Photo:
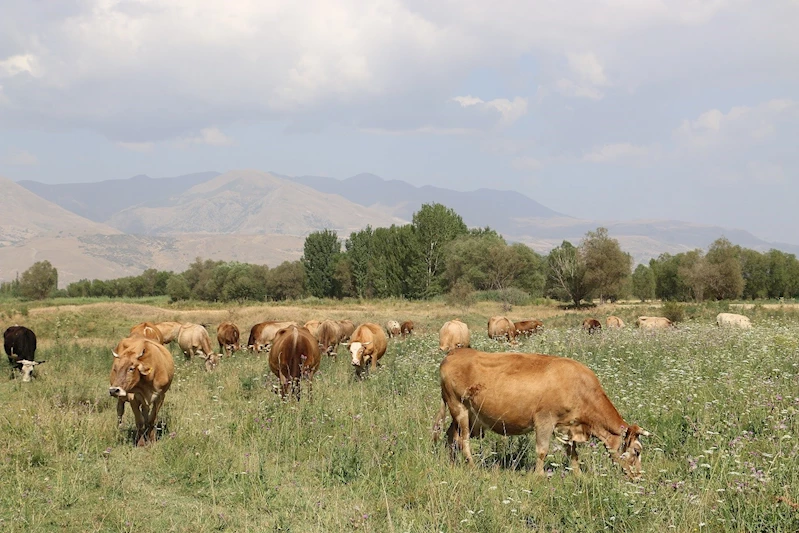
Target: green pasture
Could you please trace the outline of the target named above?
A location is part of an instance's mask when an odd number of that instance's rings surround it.
[[[799,532],[799,319],[791,309],[752,308],[753,330],[718,330],[712,319],[718,308],[695,306],[675,331],[643,332],[631,327],[636,314],[656,314],[657,309],[622,306],[572,313],[557,308],[512,310],[508,315],[547,315],[545,332],[513,346],[487,340],[484,327],[489,314],[501,314],[496,304],[449,310],[439,303],[396,301],[372,309],[357,302],[275,307],[264,310],[198,307],[195,321],[208,323],[213,336],[222,315],[240,319],[243,337],[257,314],[297,319],[352,316],[358,320],[414,317],[419,333],[405,340],[391,340],[381,367],[364,381],[356,381],[343,347],[337,359],[324,359],[310,391],[304,387],[302,401],[281,403],[265,358],[239,352],[209,375],[199,359],[186,364],[173,346],[177,372],[161,413],[162,429],[158,443],[141,449],[131,445],[133,417],[128,409],[121,431],[116,425],[115,400],[107,395],[112,348],[130,326],[161,306],[157,319],[186,319],[191,309],[155,301],[94,306],[75,301],[64,307],[20,310],[17,302],[2,303],[2,327],[18,322],[35,330],[41,343],[36,357],[47,361],[32,384],[13,378],[5,361],[0,376],[0,531],[259,532],[367,531],[380,532],[752,531]],[[555,443],[547,460],[547,478],[533,476],[534,444],[528,436],[504,439],[494,434],[472,444],[479,467],[450,462],[444,445],[433,446],[430,427],[440,404],[438,329],[445,319],[462,316],[471,326],[473,347],[487,351],[512,350],[555,354],[580,360],[596,372],[607,393],[625,419],[654,433],[644,444],[642,481],[629,482],[598,442],[580,446],[583,477],[567,472],[565,454]],[[603,320],[608,313],[624,317],[628,328],[589,336],[577,326],[589,314]]]

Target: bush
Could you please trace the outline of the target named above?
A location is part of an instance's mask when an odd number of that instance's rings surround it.
[[[472,305],[475,301],[475,293],[472,284],[464,280],[458,280],[452,287],[445,297],[446,303],[451,306],[458,306],[466,309]]]
[[[685,315],[685,310],[683,306],[679,303],[671,301],[665,301],[661,307],[661,314],[670,320],[674,323],[683,322]]]
[[[476,293],[476,299],[479,301],[490,301],[499,302],[508,305],[524,306],[531,304],[532,300],[531,296],[523,290],[515,287],[511,287],[506,289],[498,290],[480,291]]]

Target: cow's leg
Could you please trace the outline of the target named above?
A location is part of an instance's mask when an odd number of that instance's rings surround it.
[[[280,381],[280,390],[282,401],[286,401],[289,390],[290,384],[291,386],[291,381],[290,377],[286,376],[281,372],[279,377]]]
[[[131,408],[133,412],[135,420],[136,428],[135,441],[137,446],[145,446],[145,441],[144,436],[145,420],[142,414],[139,402],[135,400],[131,402]]]
[[[152,405],[142,404],[141,407],[141,411],[144,423],[141,439],[142,437],[144,444],[148,444],[151,440],[151,432],[153,431],[152,422]]]
[[[545,458],[548,452],[551,438],[555,428],[555,421],[549,418],[535,420],[536,446],[536,464],[535,473],[539,475],[544,475],[544,471],[543,467]]]
[[[125,400],[118,398],[118,402],[116,407],[118,423],[118,427],[121,428],[125,407]]]
[[[577,452],[577,442],[569,440],[566,447],[567,454],[570,460],[570,465],[572,470],[574,474],[579,476],[581,473],[578,455]]]
[[[457,422],[453,419],[446,433],[447,435],[447,445],[449,450],[450,456],[451,461],[455,461],[457,452],[459,447],[457,438],[458,428]]]
[[[148,427],[149,429],[147,437],[150,442],[156,442],[156,429],[157,417],[161,407],[162,407],[164,400],[164,394],[159,394],[154,400],[151,409],[149,413],[148,422]]]
[[[460,447],[467,461],[470,465],[474,464],[471,452],[470,443],[470,436],[469,413],[468,409],[461,403],[449,406],[453,421],[457,422],[458,430],[458,434],[456,440],[458,447]]]

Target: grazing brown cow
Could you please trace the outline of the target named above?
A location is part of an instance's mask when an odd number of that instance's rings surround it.
[[[202,353],[203,358],[207,358],[213,353],[208,332],[202,325],[196,324],[184,324],[180,329],[178,336],[178,344],[184,355],[186,361],[190,361],[196,353]]]
[[[401,333],[403,336],[407,336],[412,334],[414,329],[414,325],[413,321],[407,320],[402,323],[400,327]]]
[[[163,336],[154,323],[148,322],[142,322],[131,328],[129,337],[133,337],[137,336],[146,338],[154,341],[163,344]]]
[[[543,328],[543,322],[535,319],[526,320],[514,322],[514,326],[517,332],[517,335],[531,336],[532,335],[540,332]]]
[[[606,320],[606,326],[609,328],[613,328],[620,329],[625,327],[625,324],[622,319],[616,316],[608,316]]]
[[[223,355],[222,353],[218,354],[211,353],[206,359],[204,364],[206,372],[212,372],[216,370],[221,359]]]
[[[220,324],[217,329],[217,339],[221,353],[225,353],[229,358],[236,351],[240,349],[240,332],[237,326],[231,322],[227,321]]]
[[[395,320],[389,320],[386,324],[386,332],[389,338],[397,337],[401,334],[400,323]]]
[[[307,378],[310,392],[312,378],[320,364],[320,353],[317,340],[306,328],[295,325],[291,325],[281,329],[276,333],[272,347],[269,354],[269,365],[271,370],[280,380],[280,390],[283,400],[287,399],[289,388],[299,402],[300,396],[300,378]]]
[[[349,319],[339,320],[338,322],[340,329],[340,342],[344,342],[349,341],[352,335],[356,328],[355,324]]]
[[[169,350],[161,344],[141,337],[124,339],[118,346],[122,352],[113,351],[114,358],[110,376],[109,394],[119,399],[118,406],[118,415],[121,419],[120,404],[124,410],[124,400],[129,401],[135,416],[136,426],[136,444],[142,446],[155,440],[155,428],[158,413],[163,403],[165,394],[170,387],[174,374],[174,363]]]
[[[636,321],[636,326],[642,329],[666,329],[674,327],[674,324],[667,318],[663,317],[659,317],[639,316]]]
[[[370,362],[372,369],[376,369],[379,359],[385,354],[387,347],[387,338],[382,327],[374,323],[364,323],[357,327],[351,337],[349,348],[352,358],[351,363],[355,369],[356,376],[360,378],[363,372],[367,370]]]
[[[315,337],[317,338],[321,352],[330,356],[336,356],[340,337],[340,328],[338,322],[328,319],[321,322],[317,328]]]
[[[504,337],[507,341],[511,342],[515,340],[517,333],[514,324],[510,320],[503,316],[494,316],[489,319],[488,326],[488,336],[492,339],[498,340]]]
[[[316,332],[318,328],[321,323],[321,321],[317,320],[310,320],[305,323],[304,326],[312,335],[316,336]]]
[[[468,463],[473,463],[469,437],[482,437],[486,429],[504,435],[519,435],[535,430],[537,458],[535,472],[541,475],[553,431],[563,435],[573,471],[580,473],[576,445],[595,437],[602,441],[627,475],[634,478],[640,475],[640,454],[642,449],[639,436],[649,436],[648,432],[624,421],[603,390],[595,374],[583,364],[571,359],[538,354],[480,352],[472,349],[457,349],[447,355],[440,366],[442,405],[434,424],[434,436],[436,440],[448,408],[453,420],[446,434],[453,459],[457,448],[461,449]]]
[[[590,334],[600,331],[601,333],[601,323],[597,319],[591,318],[585,318],[582,324],[582,329],[586,331]]]
[[[165,345],[169,344],[178,337],[181,328],[184,324],[179,322],[171,321],[157,322],[154,326],[158,329],[162,336],[162,343]]]
[[[265,350],[269,351],[272,342],[276,334],[279,330],[292,325],[298,325],[294,322],[286,321],[266,321],[253,326],[250,333],[250,337],[248,341],[248,348],[252,351],[260,352]]]
[[[444,323],[439,333],[440,345],[440,350],[447,352],[455,348],[466,347],[470,347],[470,333],[467,325],[458,319],[454,319]]]

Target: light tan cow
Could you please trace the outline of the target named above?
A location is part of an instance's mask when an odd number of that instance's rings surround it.
[[[509,353],[487,353],[465,348],[452,351],[443,360],[440,367],[442,404],[433,426],[434,440],[437,439],[448,409],[453,419],[446,434],[453,459],[459,447],[469,464],[473,464],[469,437],[482,437],[487,429],[503,435],[519,435],[535,430],[537,459],[535,473],[544,475],[543,465],[553,431],[563,435],[573,472],[580,473],[576,444],[596,437],[604,443],[613,458],[628,476],[635,478],[640,475],[642,446],[638,437],[650,435],[638,426],[626,423],[606,395],[594,373],[582,363],[566,358],[537,354]]]
[[[305,328],[294,324],[277,331],[269,355],[269,365],[271,370],[280,380],[280,389],[281,397],[286,401],[290,387],[295,399],[300,400],[300,378],[308,379],[309,393],[313,376],[320,364],[320,353],[317,339]]]
[[[716,318],[717,325],[720,327],[730,327],[744,329],[750,329],[752,326],[750,319],[743,315],[731,313],[719,313]]]
[[[352,321],[348,319],[340,320],[339,319],[338,324],[340,328],[340,342],[344,342],[349,341],[351,336],[355,330],[356,326]]]
[[[163,337],[162,335],[154,323],[148,322],[142,322],[132,327],[130,331],[130,337],[135,337],[137,336],[146,338],[157,342],[163,344]]]
[[[511,342],[516,339],[517,333],[514,323],[504,316],[492,316],[488,322],[488,336],[492,339],[498,340],[504,337],[507,341]]]
[[[196,324],[183,324],[179,331],[177,338],[178,344],[184,355],[186,361],[190,361],[194,355],[201,353],[204,359],[208,358],[213,353],[208,332],[202,325]]]
[[[165,346],[169,344],[178,337],[181,328],[184,324],[179,322],[171,321],[157,322],[154,326],[158,329],[162,336],[162,342]]]
[[[377,369],[378,361],[385,354],[387,347],[387,338],[382,327],[374,323],[365,323],[358,326],[353,333],[350,340],[349,349],[352,357],[351,363],[355,370],[356,376],[360,378],[370,365],[372,369]]]
[[[221,353],[225,353],[229,358],[236,351],[240,349],[240,332],[238,327],[232,322],[226,321],[218,325],[217,332],[217,339]]]
[[[318,328],[322,321],[317,320],[313,319],[315,320],[310,320],[305,323],[304,326],[312,335],[316,336],[316,333]]]
[[[652,330],[655,329],[666,329],[674,327],[674,325],[667,317],[659,317],[639,316],[636,321],[636,326],[642,329]]]
[[[118,399],[118,417],[121,419],[120,404],[124,410],[124,401],[130,401],[136,424],[135,442],[140,446],[154,442],[156,437],[155,431],[157,416],[174,376],[174,362],[168,349],[160,343],[141,337],[134,337],[123,340],[116,348],[121,348],[121,353],[113,352],[114,359],[110,375],[109,395]]]
[[[386,324],[386,332],[389,338],[398,337],[401,333],[401,327],[399,322],[395,320],[389,320]]]
[[[615,328],[620,329],[625,327],[625,324],[622,319],[616,316],[608,316],[606,320],[606,326],[611,329]]]
[[[256,352],[269,351],[273,340],[279,330],[292,325],[298,325],[294,322],[288,321],[267,321],[255,325],[251,330],[248,342],[248,349]]]
[[[470,347],[470,333],[467,325],[458,319],[454,319],[444,323],[439,333],[439,349],[446,352],[456,348],[465,347]]]

